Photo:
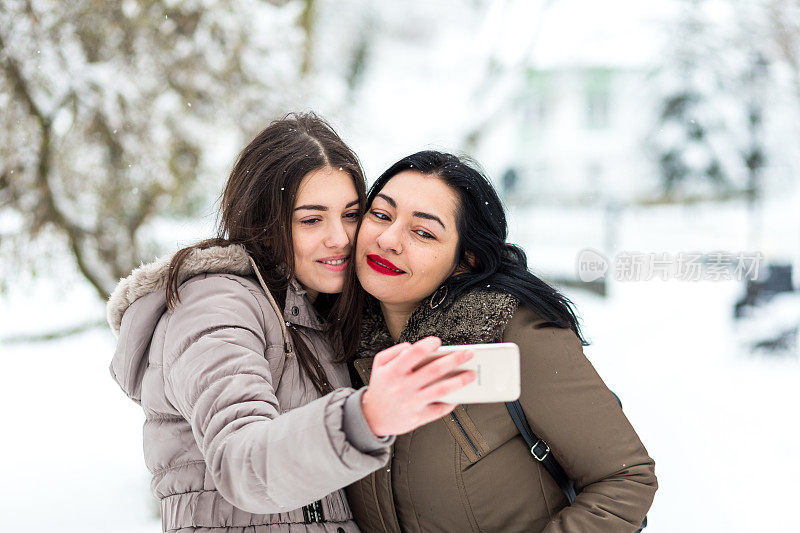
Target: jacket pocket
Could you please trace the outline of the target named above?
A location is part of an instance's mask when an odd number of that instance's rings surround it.
[[[469,465],[462,455],[463,466],[457,474],[463,488],[464,500],[469,502],[469,511],[473,517],[480,531],[499,531],[511,533],[543,530],[553,515],[553,506],[555,498],[545,491],[540,464],[531,455],[521,437],[516,437],[494,449],[475,463]]]
[[[488,453],[491,449],[487,442],[468,413],[467,408],[463,405],[459,405],[452,413],[443,419],[448,429],[466,456],[470,463],[475,463]]]

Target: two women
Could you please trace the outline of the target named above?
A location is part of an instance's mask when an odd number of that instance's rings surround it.
[[[377,355],[376,383],[366,389],[353,391],[346,367],[333,361],[342,357],[341,323],[328,319],[342,302],[339,297],[365,199],[365,183],[358,159],[326,123],[313,115],[298,115],[272,123],[243,150],[230,175],[221,203],[219,236],[142,267],[120,282],[108,303],[109,324],[120,337],[110,370],[122,389],[145,410],[144,439],[145,460],[152,475],[152,492],[161,501],[163,531],[306,531],[329,532],[358,531],[341,488],[384,465],[389,457],[392,437],[443,416],[454,407],[434,401],[444,391],[458,389],[472,377],[465,373],[437,381],[470,356],[464,352],[452,355],[439,366],[409,371],[440,344],[435,338],[397,346]]]
[[[361,530],[390,532],[421,531],[634,531],[641,525],[657,487],[653,462],[612,395],[583,354],[581,334],[568,300],[528,271],[523,250],[506,243],[507,227],[502,205],[489,181],[469,163],[453,155],[428,151],[406,157],[389,168],[372,186],[357,239],[354,261],[359,283],[367,293],[358,352],[353,362],[364,383],[371,383],[370,368],[372,354],[399,341],[411,342],[435,334],[446,344],[513,342],[519,345],[521,356],[521,402],[528,422],[580,491],[572,506],[542,464],[535,460],[502,403],[459,406],[450,415],[396,438],[389,469],[379,469],[347,489],[349,503]],[[354,300],[360,292],[354,279],[346,289]]]
[[[378,179],[367,199],[359,161],[326,124],[313,116],[296,116],[272,124],[242,152],[223,195],[219,237],[184,250],[162,262],[144,266],[122,281],[109,302],[109,322],[121,336],[111,370],[125,391],[145,408],[145,455],[162,508],[165,530],[297,531],[378,531],[483,530],[622,531],[635,529],[650,504],[656,486],[652,462],[611,395],[583,355],[577,322],[565,297],[527,271],[524,252],[505,243],[506,223],[496,192],[480,173],[454,156],[427,151],[399,161]],[[450,373],[471,354],[461,351],[419,368],[417,363],[440,345],[435,335],[451,345],[506,340],[520,344],[523,374],[521,402],[530,423],[582,492],[572,507],[529,452],[502,404],[452,406],[435,400],[475,378],[472,373]],[[351,381],[369,385],[354,391]]]

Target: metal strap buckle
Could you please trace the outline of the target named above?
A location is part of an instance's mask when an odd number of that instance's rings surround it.
[[[543,441],[540,438],[530,449],[531,454],[540,462],[544,461],[548,455],[550,451],[549,446]],[[537,448],[542,444],[545,448],[541,454],[542,455],[537,454]]]

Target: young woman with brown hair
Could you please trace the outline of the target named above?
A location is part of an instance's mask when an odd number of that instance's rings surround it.
[[[108,302],[108,320],[119,340],[110,369],[117,383],[145,410],[144,450],[155,496],[161,500],[164,531],[330,531],[358,531],[341,488],[387,463],[393,437],[440,417],[455,407],[434,400],[474,378],[466,372],[438,381],[472,354],[462,351],[416,371],[417,363],[441,344],[435,337],[393,346],[376,355],[372,386],[354,391],[346,367],[336,361],[344,357],[343,322],[330,319],[348,306],[339,297],[347,270],[352,269],[351,252],[354,235],[365,204],[365,181],[357,157],[326,122],[312,114],[290,115],[269,125],[242,151],[230,175],[222,198],[218,236],[137,269],[120,283]]]

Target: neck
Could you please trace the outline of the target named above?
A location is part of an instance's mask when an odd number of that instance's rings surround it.
[[[313,304],[316,300],[319,294],[319,292],[306,286],[298,280],[295,279],[300,287],[304,290],[309,301]]]
[[[418,306],[420,302],[416,302],[412,304],[405,303],[399,304],[393,304],[380,302],[381,309],[389,332],[392,338],[395,342],[398,340],[410,317],[413,312]]]
[[[319,294],[319,292],[312,289],[306,288],[308,287],[302,287],[305,289],[307,296],[308,300],[313,304],[316,300]]]

